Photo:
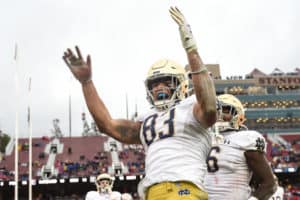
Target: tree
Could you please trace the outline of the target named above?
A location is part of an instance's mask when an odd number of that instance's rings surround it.
[[[0,133],[0,151],[1,153],[5,153],[5,149],[10,140],[11,139],[9,135],[4,133]]]

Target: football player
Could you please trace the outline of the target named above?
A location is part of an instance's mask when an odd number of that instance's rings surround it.
[[[113,183],[114,180],[113,179],[109,174],[104,173],[99,175],[98,175],[95,181],[95,186],[96,184],[97,191],[89,191],[86,195],[86,200],[110,200],[114,199],[115,200],[121,200],[121,193],[120,193],[116,191],[112,191]]]
[[[92,80],[91,65],[91,59],[88,55],[86,60],[84,60],[78,47],[76,47],[77,56],[69,48],[64,54],[63,58],[73,74],[81,84],[88,108],[94,119],[100,131],[124,143],[131,144],[143,144],[146,153],[145,164],[145,177],[139,184],[139,194],[148,200],[165,199],[177,200],[178,199],[187,198],[192,200],[207,199],[207,194],[204,190],[203,181],[206,170],[206,158],[211,146],[211,139],[208,129],[216,122],[216,101],[214,84],[205,67],[198,53],[197,46],[189,25],[181,12],[175,7],[171,7],[169,11],[172,18],[178,24],[183,46],[185,50],[191,70],[192,82],[195,94],[185,99],[187,91],[187,80],[184,68],[179,64],[168,59],[162,59],[154,63],[149,69],[145,83],[147,93],[147,97],[152,107],[145,115],[139,116],[137,121],[122,119],[113,119],[101,98],[98,95]]]
[[[230,199],[231,200],[247,200],[251,195],[251,188],[249,185],[252,175],[256,186],[252,194],[253,197],[260,200],[266,200],[276,191],[276,185],[272,171],[265,156],[266,150],[266,142],[263,136],[258,132],[251,130],[247,130],[247,128],[244,124],[245,118],[245,112],[242,104],[235,96],[228,94],[218,95],[219,112],[217,121],[213,127],[216,139],[207,158],[207,170],[208,172],[205,178],[205,185],[210,200]]]

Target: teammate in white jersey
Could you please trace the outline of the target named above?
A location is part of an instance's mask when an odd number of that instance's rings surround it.
[[[134,121],[123,119],[113,119],[105,105],[98,95],[92,80],[91,65],[91,60],[89,55],[86,61],[82,58],[80,50],[76,45],[77,57],[69,48],[64,54],[63,58],[73,74],[81,84],[88,108],[94,119],[100,131],[105,133],[124,143],[133,144],[143,144],[146,152],[145,171],[146,176],[140,184],[139,190],[141,196],[145,196],[146,200],[167,199],[175,200],[187,198],[192,200],[207,199],[207,193],[203,191],[203,181],[206,168],[206,158],[211,146],[211,138],[208,133],[207,128],[212,126],[216,120],[216,101],[214,84],[205,67],[198,53],[195,40],[194,39],[190,27],[181,12],[175,6],[169,9],[171,16],[178,25],[183,47],[185,48],[189,64],[191,68],[191,74],[195,95],[185,99],[187,95],[187,84],[186,73],[182,66],[173,61],[167,59],[163,59],[156,62],[149,69],[145,83],[147,94],[147,98],[152,106],[152,109],[146,114],[140,117],[138,121]]]
[[[117,191],[112,191],[113,183],[113,178],[108,174],[105,173],[98,175],[95,181],[95,186],[96,184],[97,191],[89,191],[86,195],[85,200],[121,200],[121,193]]]
[[[248,130],[243,124],[245,120],[243,105],[241,103],[237,98],[229,94],[225,94],[217,97],[220,107],[217,121],[214,126],[214,130],[216,134],[216,138],[214,141],[207,160],[208,172],[205,177],[205,184],[210,200],[247,200],[251,195],[251,188],[249,184],[252,177],[252,174],[256,185],[252,196],[260,200],[266,200],[276,191],[276,186],[272,171],[265,156],[266,148],[266,143],[264,137],[259,133],[252,130]]]

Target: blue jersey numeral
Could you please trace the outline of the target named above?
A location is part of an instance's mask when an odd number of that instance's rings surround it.
[[[168,131],[166,132],[161,131],[157,133],[156,126],[156,122],[158,115],[157,113],[149,116],[149,117],[146,118],[143,124],[143,127],[142,132],[145,139],[145,141],[148,146],[154,141],[158,134],[158,138],[161,139],[173,136],[174,134],[174,124],[175,110],[174,108],[165,113],[169,115],[169,118],[162,123],[168,127]]]

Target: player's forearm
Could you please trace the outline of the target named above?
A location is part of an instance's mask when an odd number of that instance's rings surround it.
[[[140,144],[139,134],[140,126],[139,122],[135,122],[127,120],[113,120],[108,110],[103,102],[99,96],[96,90],[92,81],[82,84],[82,87],[87,106],[100,131],[105,133],[119,141],[124,143],[133,144]]]
[[[256,183],[257,187],[253,193],[254,194],[252,195],[261,200],[267,199],[276,191],[277,187],[272,170],[268,162],[264,153],[258,150],[254,151],[253,150],[249,150],[244,152],[244,154],[247,161],[248,167],[252,170],[254,182]]]
[[[211,126],[216,120],[216,99],[214,85],[198,53],[197,48],[196,42],[192,33],[191,28],[184,16],[181,12],[177,7],[171,7],[169,11],[173,19],[179,26],[179,31],[182,43],[182,45],[186,52],[191,70],[193,84],[198,103],[194,108],[194,113],[196,118],[200,121],[205,123],[207,127]]]
[[[200,72],[192,74],[192,79],[194,90],[198,103],[200,106],[203,113],[203,115],[206,119],[207,123],[209,126],[215,122],[216,118],[216,94],[214,84],[212,79],[209,74],[198,53],[196,49],[191,51],[187,53],[189,64],[191,68],[191,72]]]
[[[82,84],[82,88],[86,103],[88,108],[100,131],[106,133],[110,135],[112,127],[111,126],[111,121],[112,119],[105,105],[99,96],[94,85],[92,81],[88,81],[90,82],[84,83]]]

